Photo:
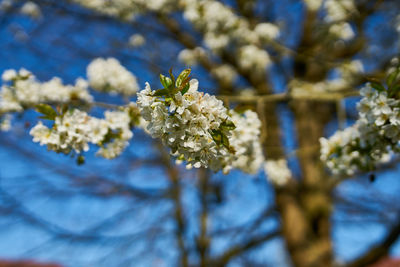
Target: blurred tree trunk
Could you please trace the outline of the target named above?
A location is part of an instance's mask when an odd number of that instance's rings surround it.
[[[297,157],[301,170],[301,179],[292,181],[289,185],[282,188],[276,188],[276,202],[281,215],[283,236],[294,266],[302,267],[321,266],[328,267],[333,265],[333,256],[331,236],[331,226],[330,222],[332,206],[332,201],[330,189],[326,185],[324,170],[319,158],[319,138],[324,135],[324,128],[326,124],[332,117],[334,105],[329,103],[301,100],[297,100],[289,104],[294,114],[298,146]],[[295,57],[294,70],[295,78],[300,80],[314,82],[320,81],[326,78],[327,69],[313,58],[308,59],[300,55],[308,54],[317,55],[323,50],[318,42],[313,39],[313,29],[316,16],[312,13],[308,13],[305,20],[303,37],[297,49],[299,56]]]

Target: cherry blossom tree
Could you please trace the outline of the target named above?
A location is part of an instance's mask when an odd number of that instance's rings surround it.
[[[49,151],[39,157],[10,139],[6,145],[46,168],[50,166],[43,158],[61,155],[76,162],[76,172],[67,172],[62,168],[56,171],[72,183],[71,188],[84,188],[88,191],[74,193],[108,198],[129,196],[142,211],[157,208],[163,211],[147,220],[143,238],[140,234],[106,235],[102,231],[106,224],[122,230],[123,224],[117,218],[132,219],[132,210],[115,214],[116,220],[106,220],[82,232],[75,232],[51,223],[24,209],[22,200],[0,187],[4,200],[4,209],[45,230],[57,238],[107,243],[113,248],[132,246],[137,239],[152,243],[154,232],[173,236],[174,246],[164,245],[159,257],[165,265],[193,266],[265,266],[269,260],[274,266],[368,266],[387,256],[400,236],[398,196],[378,191],[370,181],[378,180],[381,173],[396,167],[400,134],[400,66],[398,57],[399,5],[396,1],[333,0],[235,1],[200,0],[30,0],[1,0],[0,5],[0,28],[14,20],[22,25],[27,20],[32,27],[27,33],[19,28],[11,33],[16,40],[27,44],[26,48],[43,57],[55,56],[34,46],[34,40],[47,41],[52,34],[45,28],[54,22],[61,28],[76,33],[82,28],[82,35],[63,34],[49,43],[71,50],[71,54],[87,62],[86,72],[69,85],[48,70],[50,79],[44,80],[25,66],[4,69],[0,97],[0,126],[6,136],[15,136],[21,121],[30,121],[24,135]],[[384,226],[384,233],[356,255],[342,259],[337,250],[344,242],[333,235],[338,220],[343,219],[363,225],[376,221]],[[232,177],[238,177],[243,189],[261,179],[263,192],[252,199],[261,206],[249,220],[239,224],[231,217],[238,199],[229,197]],[[147,171],[144,175],[157,176],[160,167],[168,186],[149,190],[134,186],[127,181],[135,163]],[[110,171],[121,178],[108,179],[99,174],[85,176],[83,170],[90,170],[92,162],[122,162]],[[102,257],[101,264],[131,266],[139,256],[126,250],[118,261],[108,262]],[[129,157],[133,150],[146,147],[146,142],[152,142],[155,156]],[[265,247],[280,239],[283,263]],[[115,25],[108,38],[103,36],[102,25]],[[146,255],[153,261],[157,253],[155,244]],[[173,230],[167,228],[166,218],[172,218]],[[239,200],[244,207],[250,206],[245,197]],[[135,67],[127,67],[126,61],[138,62]],[[199,196],[193,201],[193,187]],[[164,203],[172,203],[172,207],[164,208]],[[64,19],[73,23],[63,26]],[[83,29],[85,23],[94,29]]]

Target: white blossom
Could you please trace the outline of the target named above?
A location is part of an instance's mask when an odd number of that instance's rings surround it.
[[[122,139],[116,139],[112,142],[108,143],[99,149],[99,150],[96,154],[107,159],[112,159],[120,155],[125,149],[129,144],[130,143]]]
[[[178,56],[178,60],[185,64],[189,66],[193,66],[197,64],[200,58],[201,58],[207,55],[204,49],[200,47],[196,47],[195,49],[184,49],[179,52]]]
[[[33,142],[38,142],[42,145],[46,145],[48,149],[59,153],[70,154],[72,151],[78,154],[89,150],[89,144],[93,144],[100,147],[97,153],[97,155],[110,159],[119,156],[128,144],[133,135],[131,129],[131,118],[128,113],[128,110],[120,111],[106,111],[104,119],[95,118],[82,111],[77,109],[73,109],[62,115],[56,117],[53,125],[50,129],[40,121],[31,129],[30,133],[33,137]]]
[[[56,117],[53,128],[51,130],[40,122],[31,129],[30,133],[33,137],[33,142],[40,142],[40,145],[46,145],[48,149],[63,153],[68,154],[72,151],[78,153],[89,150],[88,142],[90,142],[89,134],[90,130],[88,122],[91,118],[84,112],[76,109],[60,117]]]
[[[317,11],[321,6],[323,2],[323,0],[304,0],[305,3],[308,9],[312,11]]]
[[[266,174],[269,181],[275,185],[280,186],[282,186],[289,182],[292,176],[292,174],[288,166],[286,159],[282,158],[283,159],[273,160],[266,160],[266,161],[264,165],[264,170]]]
[[[275,25],[267,22],[258,24],[254,27],[244,18],[237,15],[231,8],[219,1],[211,0],[206,0],[202,1],[196,0],[181,0],[180,2],[183,9],[184,18],[191,22],[194,26],[203,33],[204,44],[213,52],[218,54],[228,46],[236,45],[239,52],[244,46],[254,46],[259,45],[266,41],[276,38],[279,34],[279,28]],[[264,53],[259,52],[257,56],[261,56],[264,60],[266,52],[264,49]],[[259,67],[257,63],[254,67]],[[265,64],[261,64],[263,68]]]
[[[326,0],[325,3],[325,7],[327,14],[325,18],[326,21],[331,22],[336,22],[344,20],[348,17],[349,13],[350,14],[356,10],[355,5],[353,0]]]
[[[218,100],[213,96],[198,92],[198,80],[191,80],[189,90],[183,95],[179,92],[172,96],[172,99],[168,102],[159,97],[154,96],[155,92],[151,90],[150,86],[147,82],[146,88],[138,93],[138,99],[137,103],[142,116],[148,123],[147,130],[153,138],[161,138],[164,144],[170,148],[173,155],[183,159],[187,162],[188,167],[208,167],[216,171],[223,168],[223,159],[230,153],[227,148],[216,143],[213,136],[213,131],[220,131],[221,127],[229,118],[227,109],[223,105],[222,101]],[[225,131],[225,135],[230,135],[230,131]]]
[[[172,3],[176,4],[176,0],[134,0],[136,1],[128,0],[72,0],[75,2],[85,7],[106,15],[120,18],[120,19],[129,21],[134,19],[136,15],[148,11],[168,12],[174,9]]]
[[[25,69],[21,69],[18,73],[13,70],[8,70],[3,73],[2,78],[5,82],[13,81],[12,83],[3,85],[0,92],[0,113],[13,112],[21,112],[27,107],[32,107],[38,104],[48,102],[66,103],[73,101],[92,102],[92,97],[88,91],[86,82],[82,79],[77,79],[76,84],[74,85],[64,85],[61,79],[56,77],[46,82],[40,83],[35,76]]]
[[[330,34],[334,35],[339,38],[345,40],[349,40],[355,37],[355,34],[350,24],[345,22],[340,22],[342,23],[336,23],[331,26],[330,25],[329,32]]]
[[[254,29],[254,32],[258,35],[260,39],[264,40],[268,40],[277,38],[278,37],[280,32],[279,28],[275,25],[271,23],[258,23]]]
[[[16,78],[18,74],[17,73],[14,69],[10,69],[5,71],[4,71],[2,75],[2,80],[8,82],[6,81],[10,81]]]
[[[154,138],[160,138],[171,150],[171,154],[177,158],[177,164],[185,160],[187,169],[203,167],[217,171],[221,170],[225,173],[229,172],[234,167],[248,173],[256,173],[260,168],[264,160],[260,141],[261,123],[256,113],[251,111],[240,114],[232,110],[228,112],[221,101],[210,95],[198,92],[198,80],[191,80],[189,90],[182,95],[181,90],[167,97],[157,96],[157,91],[152,91],[149,84],[146,84],[146,88],[138,93],[138,106],[142,116],[146,123],[146,131]]]
[[[242,115],[232,110],[231,113],[230,111],[232,120],[236,127],[232,132],[230,139],[230,143],[235,151],[235,155],[230,158],[232,167],[239,169],[247,173],[254,174],[258,172],[264,162],[264,158],[262,148],[260,141],[261,129],[261,122],[258,117],[257,113],[247,109]]]
[[[118,60],[114,58],[102,59],[104,58],[97,58],[90,63],[87,68],[87,76],[91,87],[96,90],[103,92],[107,92],[111,94],[122,94],[126,96],[130,96],[136,93],[139,87],[135,76],[120,64]]]
[[[129,45],[133,47],[138,47],[143,46],[146,42],[145,37],[144,39],[143,35],[139,34],[134,34],[130,36],[129,41]]]
[[[237,76],[237,74],[235,70],[232,66],[225,64],[223,64],[213,69],[211,72],[218,80],[225,84],[231,84],[236,80]]]
[[[354,125],[336,133],[328,139],[324,138],[320,138],[321,148],[321,159],[334,174],[341,174],[352,175],[359,170],[368,171],[373,170],[377,164],[387,160],[388,156],[395,152],[399,152],[400,130],[399,132],[400,119],[399,100],[389,97],[386,91],[376,91],[368,84],[360,92],[363,97],[357,106],[359,113],[359,118]]]
[[[29,2],[25,2],[23,6],[21,7],[20,12],[25,15],[29,16],[33,18],[37,18],[41,17],[41,10],[39,6],[35,3],[31,1],[27,1]]]
[[[206,45],[207,46],[212,50],[215,52],[217,52],[224,48],[228,45],[230,41],[229,37],[225,34],[218,33],[214,32],[206,32],[204,36],[204,41]]]
[[[252,45],[246,45],[248,46],[243,46],[239,52],[239,63],[242,68],[247,69],[254,69],[265,70],[271,63],[271,61],[269,55],[265,50],[261,49],[256,46]]]

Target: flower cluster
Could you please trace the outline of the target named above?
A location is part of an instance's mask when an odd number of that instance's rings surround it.
[[[282,186],[286,184],[291,179],[292,175],[292,174],[288,166],[286,159],[280,159],[278,160],[267,160],[264,165],[264,170],[267,176],[267,179],[273,184],[278,186]]]
[[[335,92],[347,90],[352,87],[352,85],[358,81],[360,75],[364,70],[362,62],[358,60],[351,60],[353,61],[344,62],[334,70],[337,75],[338,76],[333,79],[317,82],[310,82],[293,79],[288,86],[291,88],[291,93],[296,96],[315,94],[327,92]]]
[[[236,112],[232,110],[230,112],[232,121],[236,127],[232,132],[232,134],[229,139],[231,145],[235,151],[235,153],[231,155],[228,161],[233,168],[237,168],[247,173],[254,174],[258,172],[264,161],[264,158],[262,148],[260,141],[261,127],[261,122],[258,117],[257,113],[250,110],[247,110],[242,114]]]
[[[268,66],[270,62],[268,54],[262,46],[271,40],[277,38],[279,34],[279,29],[275,24],[263,22],[252,26],[245,18],[239,16],[233,12],[231,8],[218,1],[210,0],[199,1],[197,0],[182,0],[181,5],[183,9],[184,18],[191,22],[196,28],[203,32],[205,45],[216,54],[228,46],[235,44],[241,55],[239,62],[242,68],[250,69],[257,68],[264,69]]]
[[[202,1],[194,0],[185,0],[181,1],[184,12],[184,17],[200,30],[205,33],[204,38],[205,43],[209,48],[215,52],[217,52],[233,41],[243,45],[254,44],[261,44],[265,41],[276,38],[279,34],[279,30],[278,27],[270,23],[260,23],[252,27],[247,20],[235,14],[229,7],[218,1],[212,0],[206,0]]]
[[[130,20],[134,19],[135,15],[148,12],[164,13],[168,13],[172,11],[179,11],[183,13],[184,18],[188,21],[203,34],[204,45],[215,53],[219,53],[228,46],[242,54],[238,61],[245,61],[243,64],[239,62],[242,67],[252,71],[254,67],[264,71],[270,62],[268,54],[265,49],[265,45],[279,36],[280,30],[274,23],[263,22],[256,24],[251,23],[245,18],[235,13],[232,8],[220,1],[212,0],[137,0],[133,1],[127,0],[118,0],[114,1],[102,0],[73,0],[76,2],[88,8],[100,13],[118,17],[124,20]],[[199,51],[193,50],[183,50],[179,58],[189,65],[195,64],[199,56]],[[136,47],[143,44],[143,38],[134,38],[130,40],[130,44]],[[253,57],[253,52],[257,55]]]
[[[18,72],[10,70],[3,73],[2,78],[7,84],[2,87],[0,102],[0,110],[3,115],[0,119],[0,129],[5,131],[10,129],[10,112],[21,112],[28,108],[34,108],[44,115],[40,118],[50,120],[49,125],[40,121],[29,131],[35,141],[58,153],[78,155],[81,160],[82,153],[89,150],[90,145],[98,145],[97,155],[111,159],[121,154],[127,145],[133,134],[131,128],[135,126],[142,128],[154,138],[160,138],[171,150],[171,154],[179,160],[185,160],[188,168],[206,167],[216,171],[221,170],[226,173],[234,167],[253,174],[259,170],[264,160],[259,138],[261,123],[256,113],[249,110],[242,113],[227,109],[216,97],[198,91],[198,81],[189,77],[190,69],[185,70],[176,78],[170,73],[171,78],[159,76],[164,89],[152,90],[147,82],[145,89],[138,93],[137,107],[134,102],[116,111],[105,111],[103,119],[94,117],[83,111],[72,107],[76,100],[86,103],[87,109],[96,104],[87,91],[88,83],[82,79],[78,79],[75,86],[65,86],[58,77],[42,84],[28,71],[23,69]],[[215,76],[231,72],[230,66],[223,66]],[[96,64],[108,63],[101,60],[89,65],[89,73],[96,69]]]
[[[345,20],[349,15],[352,12],[356,10],[354,0],[326,0],[325,4],[325,8],[327,13],[327,15],[325,19],[330,22],[336,22]]]
[[[89,143],[94,144],[100,147],[97,154],[105,158],[111,159],[121,154],[134,134],[130,129],[132,125],[132,119],[128,108],[122,111],[105,111],[105,118],[101,119],[90,116],[86,112],[76,109],[68,110],[61,114],[56,114],[56,111],[52,110],[50,106],[46,106],[39,110],[46,115],[48,119],[55,120],[51,128],[47,127],[40,121],[31,129],[30,133],[33,137],[33,142],[38,142],[42,145],[46,145],[48,149],[61,153],[68,154],[72,153],[79,154],[89,150]]]
[[[235,69],[231,66],[227,64],[223,64],[211,70],[212,75],[218,79],[222,84],[230,85],[231,84],[235,81],[237,77],[237,73]]]
[[[400,137],[400,102],[398,98],[397,92],[399,88],[395,82],[389,80],[387,90],[379,83],[368,84],[361,91],[362,98],[357,107],[359,111],[359,118],[354,125],[342,131],[337,131],[330,139],[321,138],[321,160],[324,161],[334,174],[342,174],[353,175],[357,170],[370,171],[374,169],[376,164],[384,162],[388,160],[390,154],[400,151],[399,145]]]
[[[355,34],[350,24],[346,21],[351,13],[355,12],[356,9],[353,0],[326,0],[324,4],[324,8],[326,12],[326,15],[324,19],[327,23],[329,33],[336,38],[344,40],[349,40],[354,38]],[[316,12],[322,5],[324,1],[320,0],[304,0],[307,7],[310,11]]]
[[[186,87],[180,90],[176,90],[175,85],[171,80],[167,80],[163,83],[167,88],[156,91],[151,90],[150,86],[147,82],[146,88],[138,93],[138,99],[137,103],[143,118],[149,122],[147,129],[150,134],[153,138],[161,138],[164,144],[171,149],[171,154],[186,161],[188,168],[210,167],[213,170],[218,170],[224,168],[223,163],[223,159],[230,154],[230,149],[228,137],[231,133],[231,129],[233,124],[229,119],[228,111],[223,105],[222,101],[218,100],[213,96],[199,92],[197,80],[186,81]],[[176,86],[180,87],[183,85],[178,82],[182,74],[178,78]],[[169,79],[162,76],[162,79]]]
[[[120,19],[129,21],[134,19],[134,16],[147,10],[163,12],[164,11],[171,10],[171,2],[176,2],[169,0],[134,0],[136,1],[128,0],[112,0],[114,1],[106,0],[72,0],[75,2],[85,7],[106,15],[120,18]]]
[[[51,79],[50,81],[41,83],[28,71],[22,68],[19,72],[12,70],[8,70],[3,73],[2,80],[6,83],[1,87],[0,98],[0,114],[10,112],[22,112],[25,108],[34,106],[41,103],[65,103],[73,101],[79,101],[87,103],[92,101],[92,97],[88,91],[88,85],[86,81],[82,79],[77,79],[75,85],[64,85],[61,79],[56,77]]]
[[[179,61],[183,62],[184,63],[189,66],[192,66],[197,64],[200,59],[207,56],[206,51],[201,47],[197,47],[193,49],[184,49],[179,52],[178,57]]]
[[[325,9],[327,14],[324,20],[329,23],[329,33],[336,37],[340,39],[347,40],[352,39],[355,35],[354,31],[349,23],[344,21],[351,15],[351,13],[355,12],[356,8],[353,0],[327,0],[325,3]]]
[[[186,161],[186,168],[201,167],[209,168],[215,171],[222,170],[226,173],[233,168],[238,168],[249,173],[256,173],[264,160],[259,139],[261,122],[255,112],[247,111],[242,114],[233,111],[229,111],[224,107],[222,102],[215,97],[198,91],[198,80],[189,80],[190,70],[185,70],[180,74],[175,82],[173,77],[169,78],[161,75],[161,82],[165,88],[157,90],[151,90],[150,85],[146,83],[146,88],[138,93],[138,99],[137,103],[142,116],[148,123],[146,128],[148,133],[154,138],[160,138],[171,150],[171,154],[181,161]]]
[[[266,69],[271,63],[272,63],[268,53],[264,50],[260,49],[257,47],[253,45],[247,45],[242,47],[241,48],[239,54],[239,59],[240,59],[239,63],[240,65],[243,69],[262,70]]]
[[[118,60],[114,58],[102,59],[104,58],[97,58],[90,63],[87,68],[87,76],[91,87],[96,90],[103,92],[107,92],[111,94],[121,94],[125,96],[130,96],[136,93],[139,87],[135,76],[120,64]]]
[[[132,118],[129,113],[129,109],[122,111],[106,111],[104,120],[107,124],[108,128],[107,136],[101,141],[100,146],[101,146],[97,154],[105,158],[110,159],[114,158],[120,155],[129,144],[129,140],[132,138],[133,134],[130,128],[132,125]],[[108,138],[112,138],[112,141],[108,140]]]
[[[336,23],[329,27],[329,33],[334,36],[338,38],[347,41],[345,40],[350,40],[354,38],[355,36],[355,34],[350,24],[346,22],[339,22],[341,23]]]

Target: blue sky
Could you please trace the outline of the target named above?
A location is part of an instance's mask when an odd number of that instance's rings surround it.
[[[167,217],[173,205],[167,201],[137,201],[124,195],[113,197],[102,197],[90,195],[80,183],[83,177],[102,174],[111,180],[153,192],[167,188],[168,183],[163,169],[149,165],[135,167],[133,163],[127,168],[127,157],[137,161],[156,158],[157,152],[150,139],[137,130],[130,147],[121,159],[110,161],[99,159],[89,153],[85,166],[76,166],[74,159],[50,152],[31,141],[25,122],[36,120],[36,113],[29,112],[14,121],[14,130],[10,133],[0,133],[0,205],[6,207],[12,204],[14,198],[21,199],[22,210],[40,217],[52,225],[52,230],[60,235],[65,231],[74,231],[85,234],[88,230],[98,229],[105,237],[125,235],[130,236],[120,242],[99,240],[91,242],[68,238],[56,238],[41,227],[41,222],[26,221],[5,213],[0,217],[0,258],[31,258],[54,261],[70,266],[170,266],[176,255],[175,242],[172,232],[174,227],[173,221]],[[157,74],[152,73],[137,59],[146,54],[142,51],[132,51],[124,44],[135,30],[120,23],[111,23],[107,20],[86,23],[73,17],[52,14],[43,22],[17,16],[0,24],[0,73],[7,69],[23,67],[32,71],[40,80],[47,80],[54,76],[59,76],[66,82],[72,82],[78,77],[85,77],[85,66],[95,57],[116,56],[123,65],[136,74],[142,88],[145,81],[156,81]],[[213,176],[213,181],[224,183],[225,203],[214,208],[211,229],[218,230],[243,224],[254,218],[273,201],[273,193],[262,172],[252,178],[235,171],[228,176],[217,174]],[[359,223],[355,220],[347,221],[349,217],[336,210],[333,217],[333,238],[339,260],[348,260],[362,253],[370,244],[382,238],[385,228],[379,223]],[[379,196],[385,199],[398,199],[400,184],[398,167],[379,174],[376,182],[370,183],[366,176],[341,184],[337,193],[349,196]],[[196,220],[199,210],[193,172],[183,171],[185,192],[183,200],[191,226],[187,234],[192,240],[198,233]],[[252,251],[252,257],[272,261],[280,266],[287,266],[287,256],[282,248],[282,240],[277,239]],[[296,147],[291,111],[283,104],[279,107],[282,125],[285,132],[285,142],[288,152]],[[159,225],[161,229],[154,229],[156,237],[150,254],[141,232],[152,225]],[[239,232],[236,238],[217,238],[212,251],[217,254],[241,237]],[[277,220],[273,218],[264,222],[260,229],[274,229],[277,225]],[[108,219],[117,216],[122,213],[117,229]],[[278,92],[286,88],[278,77],[275,82]],[[400,245],[396,245],[392,252],[394,256],[400,256]],[[333,121],[326,134],[331,134],[338,125]],[[386,216],[392,220],[396,219],[394,212],[388,209]],[[213,83],[205,79],[202,85],[206,88],[212,88]],[[194,75],[201,78],[202,71],[194,69]],[[299,19],[295,11],[290,21]],[[354,108],[354,101],[349,101],[349,110]],[[163,42],[155,37],[148,42]],[[290,160],[291,165],[296,169],[296,160]],[[66,179],[65,172],[76,177]],[[31,160],[31,155],[38,157],[39,161]],[[299,5],[292,5],[293,10],[299,10]],[[230,266],[240,266],[239,262],[233,262]],[[108,100],[103,96],[97,95],[102,100]],[[16,144],[18,148],[6,144]],[[392,209],[398,208],[395,202]],[[380,22],[381,17],[374,20]]]

